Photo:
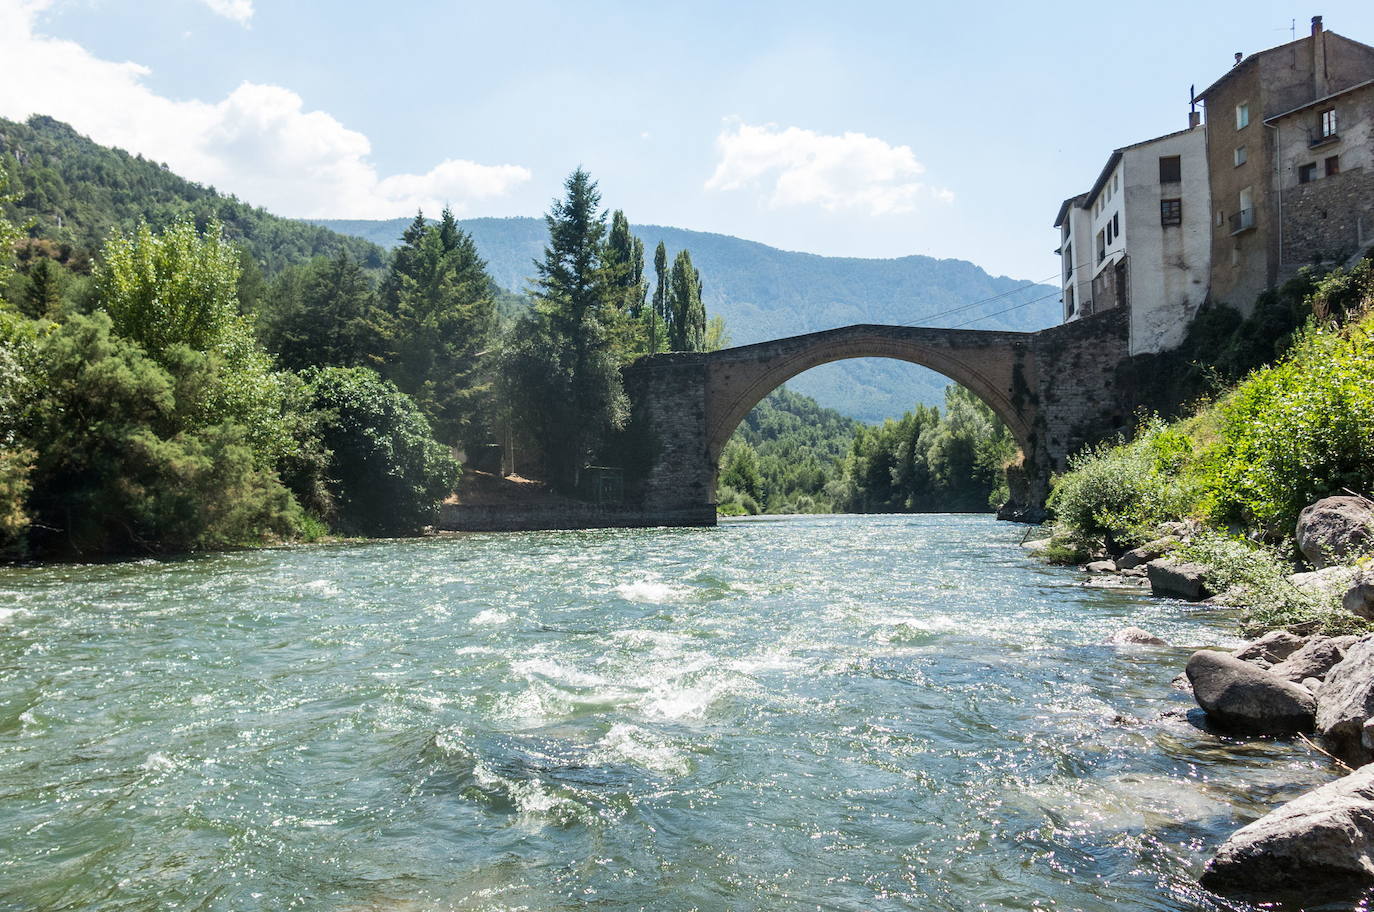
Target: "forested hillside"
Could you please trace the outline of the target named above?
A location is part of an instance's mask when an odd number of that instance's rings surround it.
[[[380,269],[386,261],[385,251],[370,242],[296,220],[279,217],[176,175],[161,164],[92,142],[66,124],[49,117],[37,116],[22,124],[0,118],[0,156],[9,175],[11,201],[0,205],[0,213],[26,229],[27,234],[63,247],[62,257],[82,269],[108,236],[133,230],[141,219],[156,227],[168,226],[179,216],[188,215],[202,226],[212,218],[222,223],[227,240],[243,242],[258,269],[270,276],[290,264],[344,252],[367,269]]]
[[[917,256],[888,259],[836,258],[784,251],[762,244],[723,235],[650,225],[633,225],[632,229],[650,251],[662,240],[670,252],[690,248],[694,262],[706,278],[701,294],[709,314],[724,317],[733,345],[864,322],[940,326],[970,324],[971,328],[1031,331],[1057,323],[1059,312],[1057,288],[988,274],[970,262]],[[942,404],[947,379],[933,372],[913,369],[889,360],[867,359],[824,366],[793,380],[790,387],[852,417],[871,422],[900,415],[914,403]],[[495,281],[509,288],[524,288],[547,239],[543,221],[532,218],[478,218],[458,222],[472,236]],[[390,246],[396,243],[409,219],[380,221],[331,220],[314,223]]]

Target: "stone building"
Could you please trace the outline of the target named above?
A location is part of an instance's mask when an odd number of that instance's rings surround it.
[[[1089,192],[1063,201],[1055,223],[1061,234],[1062,285],[1065,321],[1119,307],[1128,310],[1131,354],[1164,351],[1181,343],[1187,324],[1206,297],[1211,243],[1209,224],[1210,206],[1205,130],[1194,121],[1190,128],[1114,150]]]
[[[1259,294],[1317,256],[1328,259],[1353,252],[1369,235],[1370,83],[1374,78],[1374,48],[1325,30],[1318,15],[1307,37],[1245,57],[1238,53],[1233,68],[1198,95],[1207,112],[1207,160],[1213,210],[1210,287],[1212,299],[1248,312]]]

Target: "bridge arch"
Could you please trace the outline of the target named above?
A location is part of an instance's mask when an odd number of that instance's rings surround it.
[[[751,346],[723,350],[707,356],[706,401],[706,449],[712,475],[712,491],[725,445],[744,418],[768,394],[797,375],[821,365],[847,359],[879,357],[899,360],[929,368],[970,390],[1006,424],[1025,456],[1034,454],[1033,407],[1024,385],[1026,376],[1024,334],[859,325]]]

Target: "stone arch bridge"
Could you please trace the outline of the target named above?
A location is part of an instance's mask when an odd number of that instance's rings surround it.
[[[625,380],[633,411],[626,435],[625,502],[606,525],[709,525],[715,523],[715,488],[722,449],[740,422],[763,397],[791,378],[818,365],[851,358],[884,357],[911,362],[934,370],[973,391],[1007,424],[1020,446],[1023,460],[1009,472],[1013,499],[1001,514],[1009,518],[1040,518],[1050,478],[1078,448],[1122,430],[1131,410],[1118,386],[1119,366],[1128,358],[1126,311],[1114,310],[1036,333],[931,328],[862,324],[705,353],[673,353],[642,358],[626,369]]]

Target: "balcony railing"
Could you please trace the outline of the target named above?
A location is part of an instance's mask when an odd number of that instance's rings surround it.
[[[1253,209],[1244,209],[1230,216],[1230,226],[1232,234],[1236,234],[1246,230],[1252,229],[1255,225]]]

